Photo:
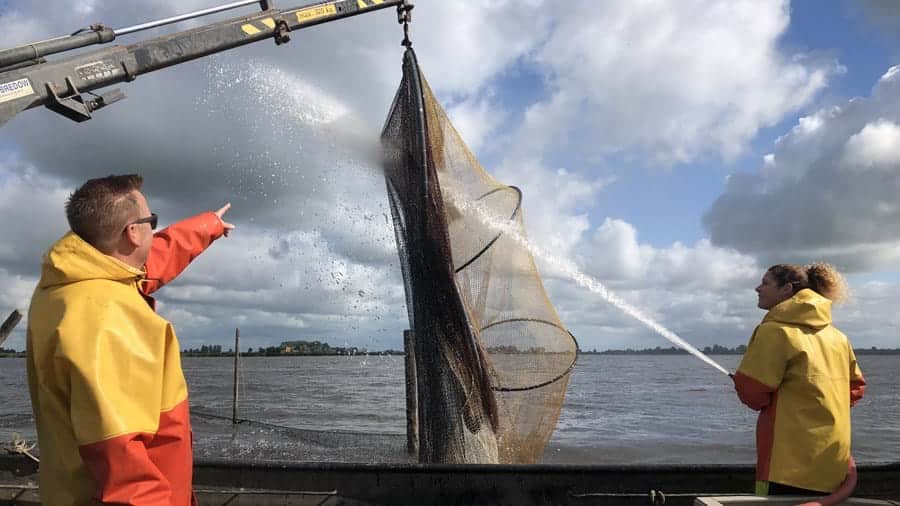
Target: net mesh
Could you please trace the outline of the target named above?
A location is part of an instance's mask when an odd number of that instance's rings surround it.
[[[404,279],[416,361],[420,462],[479,463],[537,463],[556,426],[578,345],[562,324],[545,291],[533,259],[526,245],[519,189],[499,182],[484,170],[450,122],[421,73],[411,48],[404,55],[403,78],[381,136],[385,154],[385,173]]]

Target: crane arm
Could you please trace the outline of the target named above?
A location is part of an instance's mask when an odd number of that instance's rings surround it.
[[[106,94],[85,98],[84,93],[118,83],[134,80],[137,76],[258,41],[273,38],[278,45],[289,41],[291,31],[347,17],[391,7],[398,7],[398,19],[407,18],[412,6],[407,0],[334,0],[293,8],[267,10],[174,33],[124,46],[118,45],[94,50],[46,63],[38,50],[52,46],[64,51],[80,46],[64,37],[0,52],[0,63],[7,54],[6,67],[0,67],[0,127],[20,112],[42,105],[73,120],[80,122],[91,118],[91,112],[125,97],[117,88]],[[95,35],[72,34],[85,45],[110,41],[109,29],[98,25],[93,28]],[[270,2],[265,1],[260,4],[268,8]],[[142,27],[133,27],[132,32]]]

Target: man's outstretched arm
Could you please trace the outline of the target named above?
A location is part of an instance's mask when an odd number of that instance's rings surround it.
[[[203,213],[171,225],[165,229],[155,234],[146,265],[147,278],[142,287],[143,293],[149,295],[177,277],[181,272],[215,240],[234,229],[234,225],[223,220],[223,215],[231,208],[229,203],[216,211]]]

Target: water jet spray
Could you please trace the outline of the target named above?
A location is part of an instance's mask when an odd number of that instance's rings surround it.
[[[534,255],[557,268],[581,286],[599,295],[612,305],[651,329],[677,346],[726,375],[733,376],[729,371],[686,341],[607,289],[600,281],[582,272],[570,261],[555,256],[530,242],[512,226],[512,222],[507,219],[493,216],[487,208],[478,201],[468,201],[451,187],[445,185],[442,189],[443,193],[458,211],[471,211],[485,225],[490,227],[512,239],[528,250]]]

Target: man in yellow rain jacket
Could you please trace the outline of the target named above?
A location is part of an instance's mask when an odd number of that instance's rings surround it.
[[[831,311],[832,299],[840,300],[843,290],[843,279],[830,265],[797,266],[782,264],[769,268],[757,290],[760,307],[769,311],[754,332],[741,363],[734,377],[736,390],[742,402],[760,412],[757,424],[757,494],[770,495],[780,488],[786,493],[835,492],[847,476],[850,459],[851,428],[850,409],[863,395],[866,384],[847,337],[832,325]]]
[[[154,235],[157,220],[140,191],[142,177],[134,175],[92,179],[73,193],[65,207],[71,231],[54,244],[44,256],[41,277],[30,304],[27,334],[27,369],[41,457],[39,481],[42,502],[47,505],[116,504],[188,505],[194,502],[192,487],[192,452],[187,390],[181,366],[178,341],[170,323],[156,314],[151,293],[176,277],[199,253],[234,226],[221,220],[229,206],[179,222]]]

